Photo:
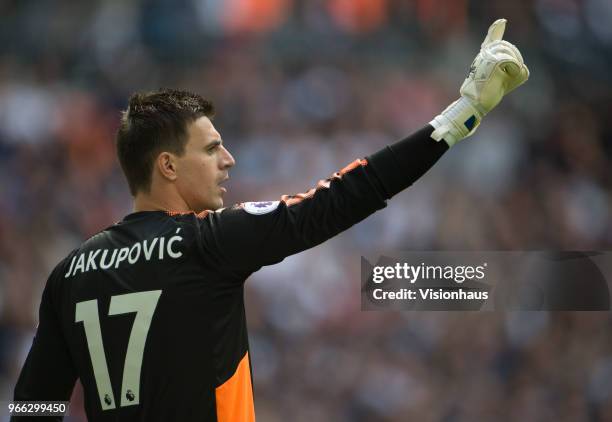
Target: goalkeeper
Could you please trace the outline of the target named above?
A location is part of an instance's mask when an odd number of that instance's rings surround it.
[[[342,169],[304,194],[284,195],[278,201],[246,203],[223,209],[224,184],[234,161],[211,122],[213,106],[201,97],[184,91],[166,90],[132,96],[117,134],[117,153],[134,199],[134,212],[86,241],[58,264],[48,279],[41,301],[37,333],[15,388],[15,401],[68,401],[77,378],[83,383],[86,415],[90,421],[254,421],[253,389],[243,295],[244,281],[252,272],[327,240],[385,206],[387,200],[416,181],[453,145],[475,132],[484,117],[511,91],[526,81],[529,73],[517,48],[502,39],[506,20],[497,20],[491,27],[460,91],[461,97],[418,132]]]

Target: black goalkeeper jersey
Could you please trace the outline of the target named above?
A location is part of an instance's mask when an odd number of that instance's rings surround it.
[[[394,174],[382,168],[401,158],[389,148],[372,157],[379,167],[375,170],[366,160],[358,160],[304,194],[281,197],[279,201],[242,204],[217,211],[197,214],[156,211],[135,212],[84,242],[54,269],[43,292],[36,336],[15,389],[15,400],[69,400],[76,379],[80,378],[84,390],[85,408],[89,421],[254,421],[253,389],[243,294],[245,278],[263,266],[276,263],[288,256],[316,245],[346,229],[385,205],[385,199],[396,191]],[[446,148],[428,139],[430,127],[420,135],[419,142],[429,142],[436,152],[427,159],[433,164]],[[404,185],[413,182],[405,177]]]

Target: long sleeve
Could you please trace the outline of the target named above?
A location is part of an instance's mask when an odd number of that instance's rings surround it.
[[[383,149],[364,159],[356,160],[327,179],[319,181],[316,186],[305,193],[294,195],[284,195],[277,201],[241,204],[209,214],[201,222],[202,241],[207,252],[213,254],[229,268],[254,271],[265,265],[276,263],[286,257],[319,244],[354,225],[376,211],[386,206],[385,200],[409,186],[430,168],[449,147],[444,143],[438,143],[429,137],[433,128],[429,125],[413,135]]]
[[[58,270],[56,269],[49,278],[43,293],[39,313],[39,322],[36,334],[14,390],[14,401],[69,401],[77,376],[64,336],[61,330],[59,316],[54,306],[54,280]],[[34,418],[30,417],[15,417],[11,420],[25,421]],[[45,417],[45,420],[61,420],[64,418],[55,418]]]

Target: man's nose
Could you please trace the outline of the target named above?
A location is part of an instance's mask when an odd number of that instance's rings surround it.
[[[235,160],[234,158],[228,150],[224,147],[222,147],[224,152],[222,162],[222,167],[225,168],[230,168],[234,166],[235,164]]]

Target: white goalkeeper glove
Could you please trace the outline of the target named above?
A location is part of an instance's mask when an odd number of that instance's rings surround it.
[[[518,49],[512,44],[502,39],[505,29],[506,19],[498,19],[490,26],[486,37],[481,46],[481,50],[472,63],[469,73],[460,89],[461,97],[430,122],[435,129],[430,136],[437,141],[444,139],[450,147],[460,140],[473,134],[484,116],[494,108],[504,96],[525,82],[529,76],[529,72]]]

